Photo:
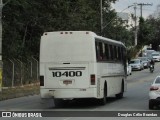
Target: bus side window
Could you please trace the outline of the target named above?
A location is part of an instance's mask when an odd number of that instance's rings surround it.
[[[123,48],[123,60],[125,65],[126,63],[126,59],[127,55],[126,50],[127,49]]]
[[[121,57],[121,50],[119,46],[118,49],[118,59],[120,62],[122,58]]]
[[[105,55],[107,60],[109,60],[110,52],[109,51],[108,44],[105,44]]]
[[[113,60],[114,56],[112,45],[109,45],[110,53],[110,59]]]
[[[107,60],[106,53],[105,45],[106,44],[102,43],[103,51],[103,61],[106,61]]]
[[[103,59],[103,49],[102,42],[99,42],[99,46],[100,50],[99,48],[100,52],[99,50],[100,54],[99,59],[101,62]]]
[[[95,42],[96,54],[96,58],[98,61],[99,55],[99,49],[98,42]]]
[[[117,60],[118,59],[117,52],[117,46],[114,46],[114,60]]]
[[[123,62],[124,57],[123,48],[121,46],[121,61]]]
[[[97,61],[102,61],[103,59],[103,47],[101,42],[97,42],[97,40],[95,46],[96,44],[96,55]]]

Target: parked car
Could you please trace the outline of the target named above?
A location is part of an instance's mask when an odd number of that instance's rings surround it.
[[[150,61],[148,57],[138,57],[138,59],[140,59],[142,61],[144,68],[149,68],[150,64]]]
[[[132,59],[130,62],[130,63],[132,70],[143,70],[144,68],[142,61],[139,59]]]
[[[153,82],[150,88],[149,95],[149,109],[154,109],[154,106],[160,105],[160,76],[157,76]]]
[[[150,62],[152,58],[153,60],[152,53],[156,52],[157,51],[150,49],[148,49],[143,52],[143,57],[148,57],[148,58]]]
[[[153,55],[150,55],[154,52],[157,52],[154,50],[145,50],[143,54],[144,56],[145,57],[149,57]]]
[[[160,53],[158,52],[153,52],[152,55],[154,61],[160,62]]]
[[[132,74],[132,69],[130,64],[127,64],[127,76]]]

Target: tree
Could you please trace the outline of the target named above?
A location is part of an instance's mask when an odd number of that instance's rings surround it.
[[[150,24],[148,24],[148,22],[143,19],[145,18],[140,17],[139,24],[138,39],[138,45],[141,46],[148,44],[151,39],[151,37],[150,37],[152,33],[153,30]]]
[[[39,52],[40,38],[43,33],[47,31],[71,31],[78,30],[92,31],[100,35],[100,0],[11,0],[3,9],[3,58],[13,57],[26,60],[25,59],[29,56],[35,55],[39,56]],[[121,24],[116,25],[116,21],[112,21],[104,30],[104,36],[106,37],[118,39],[124,42],[129,43],[128,39],[130,39],[130,32]],[[114,18],[116,15],[115,11],[111,9],[111,3],[117,0],[103,0],[103,11],[104,25]],[[4,0],[4,2],[6,1],[8,0]],[[121,33],[119,34],[119,30]]]
[[[152,44],[153,49],[158,50],[159,48],[160,40],[159,42],[160,36],[160,32],[159,28],[160,24],[160,20],[150,16],[148,19],[144,20],[144,18],[140,18],[139,26],[138,37],[138,45],[142,46],[147,44],[148,45]]]
[[[150,42],[149,40],[148,44],[152,44],[152,48],[155,50],[159,50],[160,40],[159,42],[160,36],[160,30],[159,25],[160,27],[160,22],[159,18],[155,18],[150,16],[149,19],[147,19],[148,24],[150,24],[150,28],[152,29],[150,36]]]

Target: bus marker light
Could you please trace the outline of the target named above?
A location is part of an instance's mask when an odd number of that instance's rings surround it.
[[[44,35],[47,35],[47,33],[44,33]]]
[[[86,34],[89,34],[89,32],[86,32]]]

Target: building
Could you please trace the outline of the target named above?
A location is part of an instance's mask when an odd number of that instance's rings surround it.
[[[135,25],[134,15],[130,13],[121,12],[117,12],[117,16],[122,19],[123,22],[124,20],[124,26],[127,26],[128,29],[130,29],[136,26]],[[138,18],[137,20],[137,25],[138,23]]]

